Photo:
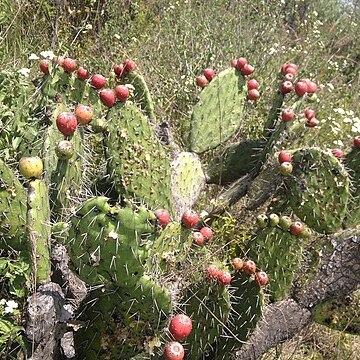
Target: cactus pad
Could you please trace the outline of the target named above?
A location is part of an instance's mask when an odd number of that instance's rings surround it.
[[[166,208],[172,214],[172,197],[170,185],[170,164],[166,154],[159,142],[147,119],[137,107],[128,101],[126,104],[117,106],[110,110],[108,115],[109,125],[109,135],[107,140],[108,152],[108,166],[109,172],[115,183],[115,187],[118,192],[126,196],[134,196],[137,200],[145,203],[149,206],[154,208],[159,207]]]
[[[209,149],[216,147],[229,139],[236,131],[240,127],[242,114],[246,98],[245,78],[235,69],[231,68],[222,72],[210,82],[210,83],[200,94],[200,100],[194,107],[191,124],[190,141],[190,150],[197,153],[201,153]]]
[[[314,310],[314,320],[321,324],[342,332],[344,331],[351,334],[360,335],[360,290],[358,290],[344,298],[339,298],[317,305]]]
[[[227,184],[232,182],[251,171],[255,166],[263,144],[260,140],[249,140],[243,142],[231,145],[224,150],[220,156],[211,159],[208,165],[207,174],[209,178],[207,182],[210,183],[223,184]]]
[[[280,226],[274,227],[269,226],[263,229],[259,228],[249,245],[249,251],[248,255],[250,259],[254,261],[259,269],[266,272],[269,277],[269,291],[272,301],[278,301],[284,299],[288,294],[295,275],[300,265],[302,253],[302,239],[298,236],[291,235],[288,230],[283,230]]]
[[[24,237],[26,220],[26,208],[27,198],[22,186],[15,176],[11,169],[4,164],[2,160],[0,160],[0,239],[1,239],[0,243],[2,248],[9,249],[21,250],[26,248],[27,244]]]
[[[126,83],[130,83],[134,88],[133,95],[135,101],[140,107],[144,112],[149,119],[154,122],[155,118],[154,108],[150,93],[147,85],[143,77],[139,73],[135,72],[130,72],[122,77],[122,82]]]
[[[293,153],[293,173],[285,178],[285,182],[287,189],[286,194],[288,197],[290,206],[298,217],[310,227],[320,233],[331,233],[340,228],[344,219],[349,198],[349,189],[350,183],[348,175],[341,163],[332,155],[326,152],[316,148],[300,150]]]
[[[224,325],[227,322],[231,306],[229,293],[227,288],[219,285],[212,285],[208,283],[202,282],[196,286],[192,286],[186,291],[184,311],[192,320],[193,324],[193,329],[187,339],[189,344],[188,359],[195,360],[202,358],[204,354],[211,350],[212,343],[222,334]]]
[[[30,182],[28,190],[28,205],[27,224],[29,240],[32,245],[33,253],[33,274],[34,272],[38,284],[42,281],[49,281],[51,273],[50,250],[51,224],[50,226],[50,209],[48,191],[47,186],[40,180],[35,180]]]
[[[231,284],[232,286],[230,293],[231,305],[231,311],[229,315],[228,323],[226,325],[223,337],[217,339],[216,350],[214,353],[212,358],[222,360],[230,359],[231,352],[240,348],[243,342],[247,339],[249,334],[255,327],[261,315],[264,304],[264,296],[262,290],[253,279],[241,273],[236,273],[233,277]]]
[[[201,162],[196,154],[185,152],[181,152],[171,164],[172,170],[171,183],[172,191],[174,198],[174,203],[176,211],[176,217],[180,219],[185,210],[191,209],[203,189],[205,185],[205,176],[201,166]]]

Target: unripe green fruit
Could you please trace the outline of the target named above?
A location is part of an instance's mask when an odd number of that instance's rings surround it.
[[[104,118],[98,118],[94,120],[93,120],[91,124],[92,125],[92,129],[94,132],[95,133],[100,133],[104,132],[107,128],[106,121]]]
[[[293,168],[292,164],[288,162],[285,162],[280,165],[280,171],[282,175],[287,176],[291,174],[293,170]]]
[[[270,214],[269,217],[269,223],[271,227],[276,227],[279,223],[279,216],[276,214]]]
[[[256,222],[257,220],[257,225],[261,228],[265,228],[267,226],[268,222],[268,217],[264,214],[262,214],[258,216]]]
[[[58,142],[56,146],[55,151],[57,155],[60,160],[69,160],[74,154],[74,147],[72,143],[70,141],[66,140],[62,140]]]
[[[35,178],[40,178],[43,171],[43,163],[39,156],[35,156],[37,157],[24,157],[20,159],[19,164],[19,170],[21,174],[22,175],[26,178],[28,179]]]
[[[279,220],[279,226],[280,226],[282,230],[287,231],[290,227],[292,223],[292,221],[290,217],[286,216],[281,216]]]

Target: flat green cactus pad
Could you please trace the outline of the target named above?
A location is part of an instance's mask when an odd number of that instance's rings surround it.
[[[149,119],[154,122],[155,120],[154,106],[151,97],[150,92],[144,78],[140,74],[136,72],[130,72],[122,77],[122,83],[130,83],[134,88],[133,93],[133,97],[135,101],[140,107],[144,112]]]
[[[289,176],[285,177],[285,184],[287,188],[286,195],[289,200],[289,205],[297,216],[311,228],[320,233],[330,233],[334,232],[341,227],[345,216],[350,193],[350,182],[349,177],[343,166],[338,159],[329,153],[316,148],[300,150],[293,153],[293,173]]]
[[[236,131],[240,127],[242,120],[242,115],[247,93],[245,78],[235,69],[231,68],[221,72],[218,76],[213,79],[207,87],[202,90],[199,101],[194,107],[191,124],[190,141],[190,150],[197,153],[201,153],[209,149],[216,147],[229,139]]]
[[[17,179],[15,175],[10,168],[6,166],[4,162],[0,159],[0,248],[20,250],[27,248],[27,243],[24,237],[26,221],[27,201],[27,197],[21,184]]]
[[[261,153],[261,148],[265,145],[259,140],[248,140],[235,144],[233,144],[223,150],[219,156],[210,159],[207,169],[208,183],[223,184],[228,184],[238,179],[252,170],[256,164],[258,157]]]
[[[288,294],[295,275],[300,265],[302,253],[302,239],[297,236],[291,235],[290,232],[282,229],[278,226],[274,227],[268,227],[261,229],[259,228],[249,245],[249,258],[255,262],[259,271],[265,271],[269,278],[269,290],[270,296],[273,301],[279,301],[285,298]]]
[[[30,182],[28,190],[28,204],[27,225],[29,241],[32,245],[33,269],[38,285],[41,281],[49,281],[51,273],[50,248],[51,229],[50,220],[50,209],[48,189],[45,183],[40,180],[35,180]]]
[[[183,213],[187,210],[192,208],[205,185],[205,175],[202,169],[200,160],[196,154],[185,152],[180,152],[171,164],[172,169],[171,180],[172,193],[173,193],[177,219],[180,219]]]
[[[344,298],[339,298],[317,305],[314,310],[314,320],[321,324],[342,332],[344,331],[351,334],[360,335],[360,290],[358,290]]]
[[[186,359],[197,360],[203,357],[211,348],[212,344],[223,332],[224,325],[227,322],[230,310],[230,296],[227,288],[219,285],[213,284],[204,281],[195,286],[193,285],[189,287],[185,294],[184,301],[184,312],[192,319],[193,325],[193,329],[187,339],[188,346],[184,346],[188,355]]]
[[[86,200],[73,219],[67,242],[68,248],[72,262],[78,270],[79,276],[87,283],[91,285],[103,285],[109,283],[115,283],[124,288],[133,287],[137,282],[144,272],[143,264],[147,254],[147,241],[154,230],[154,215],[144,208],[140,208],[136,211],[128,208],[111,207],[107,202],[107,198],[100,197]]]
[[[212,354],[214,359],[225,360],[230,358],[232,352],[240,348],[243,342],[247,339],[249,334],[255,327],[261,315],[264,304],[264,297],[262,289],[259,287],[253,279],[241,273],[236,273],[233,277],[231,284],[232,288],[230,293],[231,303],[231,311],[229,314],[229,318],[224,331],[223,337],[217,339],[216,348],[215,346],[216,351]]]
[[[159,142],[147,119],[143,114],[134,104],[128,102],[124,105],[117,105],[108,112],[109,134],[107,139],[108,153],[108,170],[115,183],[115,187],[118,192],[126,197],[128,196],[144,203],[153,208],[163,207],[173,214],[172,197],[170,183],[170,179],[171,173],[170,164],[165,151]]]

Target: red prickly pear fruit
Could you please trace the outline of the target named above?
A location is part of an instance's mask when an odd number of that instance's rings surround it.
[[[217,279],[220,284],[225,286],[230,284],[232,279],[231,274],[227,271],[220,271]]]
[[[209,82],[205,76],[203,75],[196,77],[196,84],[201,88],[203,88],[207,86]]]
[[[293,110],[291,109],[284,109],[281,114],[282,121],[287,122],[289,122],[293,120],[295,116],[295,114]]]
[[[212,238],[213,234],[213,232],[211,228],[209,227],[203,227],[200,231],[200,232],[204,238],[206,242]]]
[[[319,123],[319,121],[314,117],[312,118],[307,120],[306,125],[306,126],[311,128],[316,127]]]
[[[299,221],[294,221],[290,226],[289,230],[291,234],[296,236],[301,234],[304,228],[303,224]]]
[[[238,271],[243,269],[244,261],[240,258],[234,258],[232,261],[232,265],[234,269]]]
[[[337,148],[332,150],[332,155],[338,159],[340,160],[344,158],[344,152],[340,149]]]
[[[286,81],[282,83],[281,88],[281,92],[285,94],[288,93],[290,93],[293,89],[293,85],[290,81]]]
[[[43,59],[41,61],[40,59],[39,66],[40,70],[46,75],[49,75],[49,60]]]
[[[182,223],[186,228],[190,229],[194,227],[198,222],[199,221],[199,217],[197,213],[192,210],[189,210],[185,211],[182,217]]]
[[[82,80],[86,80],[89,79],[90,75],[90,71],[87,69],[83,67],[79,67],[77,71],[77,75],[78,79]]]
[[[204,244],[205,240],[204,236],[199,232],[193,232],[192,234],[193,240],[196,245],[201,246]]]
[[[294,78],[294,75],[290,73],[289,73],[284,76],[284,77],[286,81],[288,81],[293,82]]]
[[[307,83],[308,87],[307,92],[309,94],[313,94],[317,92],[317,86],[314,82],[310,81],[311,82]]]
[[[280,172],[282,175],[287,176],[291,174],[293,170],[293,167],[291,163],[289,162],[284,162],[280,164]]]
[[[206,269],[206,274],[208,278],[214,280],[218,278],[220,271],[216,265],[212,264],[210,266],[209,264],[207,268]]]
[[[232,68],[236,68],[237,64],[237,59],[232,59],[230,65]]]
[[[209,82],[215,77],[215,73],[213,69],[209,68],[205,69],[203,73],[204,73],[204,75]]]
[[[236,64],[235,68],[240,71],[244,68],[243,67],[247,64],[247,62],[246,58],[240,57],[242,58],[238,58]]]
[[[185,355],[183,346],[178,342],[173,341],[166,344],[164,350],[164,356],[165,360],[183,360]]]
[[[284,63],[282,66],[280,71],[282,75],[286,75],[286,67],[289,66],[289,63]]]
[[[19,170],[21,175],[28,179],[36,178],[40,178],[42,174],[43,170],[43,163],[40,157],[36,156],[37,157],[22,157],[19,161]]]
[[[102,103],[106,106],[110,108],[114,106],[116,102],[116,98],[115,91],[111,89],[105,89],[100,91],[100,99]]]
[[[62,65],[63,69],[68,73],[71,73],[75,71],[77,66],[77,61],[74,59],[69,58],[65,58]]]
[[[252,79],[248,80],[247,84],[248,90],[257,89],[259,88],[259,84],[255,79]]]
[[[360,148],[360,136],[356,136],[353,141],[353,143],[354,147],[359,148]]]
[[[292,154],[290,152],[286,151],[281,151],[278,156],[278,160],[280,164],[285,163],[283,162],[287,162],[291,163],[292,159]]]
[[[62,56],[55,56],[53,59],[54,62],[60,66],[62,66],[64,62],[64,59],[66,59]]]
[[[158,209],[154,212],[156,219],[157,217],[157,221],[162,228],[166,228],[166,227],[170,222],[171,218],[170,217],[170,213],[165,209]]]
[[[123,85],[119,85],[115,87],[115,92],[116,96],[120,102],[126,102],[129,96],[129,90],[127,86]]]
[[[76,129],[78,124],[77,121],[75,114],[71,112],[62,112],[57,116],[56,123],[58,128],[61,133],[67,136],[73,135]]]
[[[255,101],[260,97],[260,93],[259,92],[257,89],[253,89],[249,90],[247,95],[247,99],[251,101]]]
[[[78,104],[75,109],[75,115],[80,125],[85,125],[92,121],[93,115],[93,109],[89,106]]]
[[[256,272],[256,266],[255,262],[251,260],[246,260],[243,265],[243,269],[242,269],[245,274],[250,276]]]
[[[268,282],[269,281],[268,276],[264,271],[259,271],[261,272],[257,272],[255,275],[256,282],[258,286],[265,286]]]
[[[90,82],[91,86],[98,90],[104,87],[106,83],[106,78],[103,76],[99,74],[94,74]]]
[[[286,69],[286,74],[284,75],[290,74],[294,76],[297,74],[297,69],[289,65]]]
[[[182,341],[187,338],[187,336],[191,333],[192,327],[192,321],[190,317],[184,314],[179,314],[175,316],[174,316],[170,322],[169,326],[169,330],[174,339],[178,341]]]
[[[247,75],[251,75],[254,71],[255,70],[253,66],[249,64],[245,64],[243,68],[241,70],[242,75],[246,76]]]
[[[306,109],[304,114],[306,119],[309,120],[315,117],[316,113],[315,112],[313,109]]]
[[[118,64],[114,65],[113,69],[115,74],[119,77],[123,74],[124,70],[124,64],[122,63],[123,64]]]
[[[132,72],[136,69],[136,65],[134,61],[129,59],[127,59],[123,62],[124,68],[124,72],[127,73]]]
[[[295,76],[298,70],[298,65],[290,63],[286,63],[282,65],[281,72],[282,75],[286,75],[286,74],[290,73]]]
[[[295,84],[295,92],[297,96],[301,97],[305,95],[308,89],[307,83],[300,81]]]

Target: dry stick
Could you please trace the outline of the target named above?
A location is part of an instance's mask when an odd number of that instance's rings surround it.
[[[64,5],[64,0],[55,0],[56,10],[55,26],[54,33],[51,44],[51,48],[52,50],[54,49],[58,39],[59,21],[61,14],[61,9]]]
[[[286,300],[274,303],[267,307],[262,317],[248,341],[238,352],[232,356],[232,360],[255,360],[265,353],[271,348],[291,338],[307,325],[312,319],[311,309],[316,305],[333,298],[345,296],[360,287],[360,231],[350,233],[342,242],[341,239],[333,237],[332,242],[334,249],[331,254],[326,255],[321,263],[320,269],[313,280],[309,284],[304,291],[295,295],[293,299]]]

